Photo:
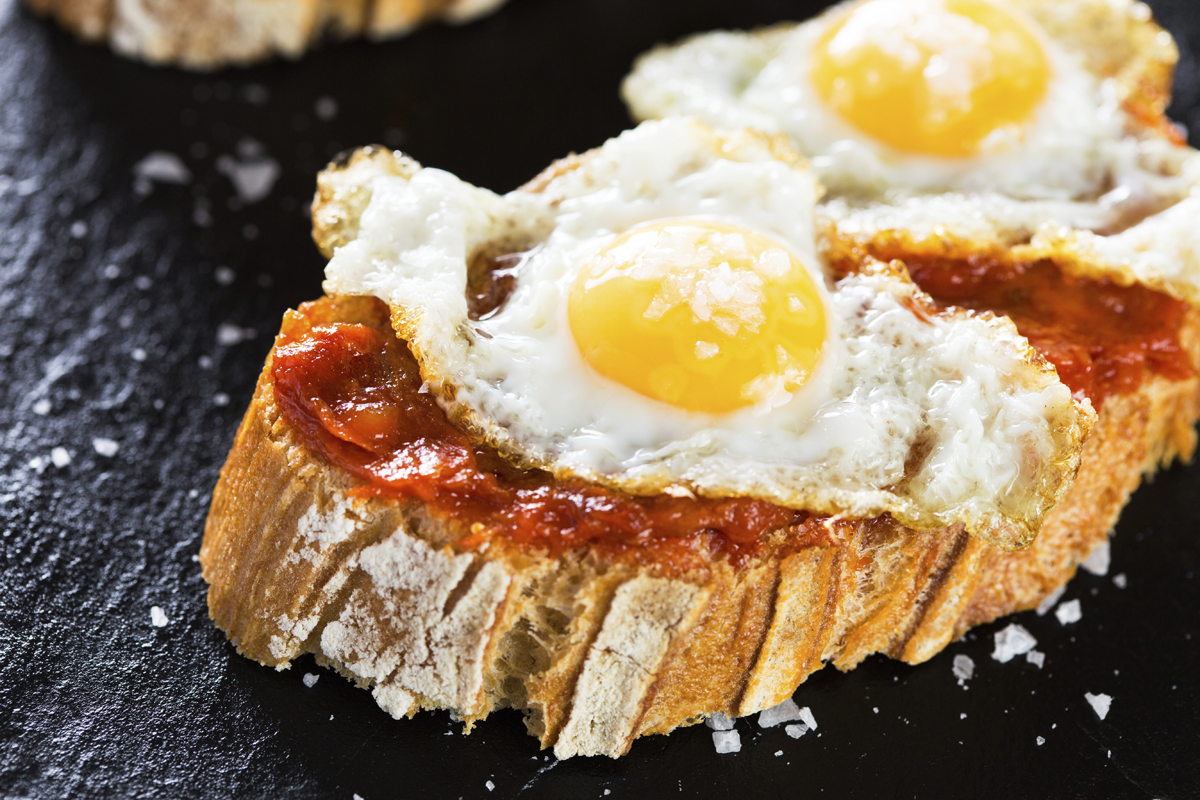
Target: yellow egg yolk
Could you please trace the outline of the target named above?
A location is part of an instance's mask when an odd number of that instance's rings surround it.
[[[598,372],[642,394],[691,411],[722,413],[757,404],[780,405],[810,378],[824,351],[827,327],[824,302],[809,271],[790,251],[763,235],[732,225],[708,221],[666,220],[639,226],[617,237],[580,270],[569,298],[568,311],[573,334],[584,359]]]
[[[995,0],[870,0],[854,8],[820,37],[810,54],[809,77],[822,98],[844,119],[864,133],[896,149],[912,153],[946,157],[972,156],[980,152],[989,136],[1016,128],[1029,121],[1046,94],[1052,71],[1042,43],[1020,11]]]

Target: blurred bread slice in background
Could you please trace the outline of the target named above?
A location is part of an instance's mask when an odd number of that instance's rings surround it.
[[[497,9],[504,0],[25,0],[28,7],[39,14],[50,17],[86,42],[106,42],[119,54],[158,65],[171,65],[194,70],[212,70],[227,66],[244,65],[277,57],[297,58],[323,41],[365,37],[378,40],[402,36],[428,21],[467,22]]]

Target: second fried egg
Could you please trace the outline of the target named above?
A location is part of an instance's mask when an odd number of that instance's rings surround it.
[[[823,183],[835,194],[880,198],[911,192],[991,192],[1021,200],[1092,201],[1106,194],[1109,205],[1160,195],[1157,205],[1186,195],[1187,181],[1163,182],[1163,174],[1179,174],[1189,153],[1154,136],[1135,138],[1138,123],[1123,107],[1120,86],[1094,70],[1085,38],[1092,0],[1069,0],[1055,5],[1054,13],[1074,20],[1081,34],[1068,44],[1050,35],[1026,10],[1005,0],[864,0],[843,4],[806,23],[754,33],[711,33],[644,55],[622,89],[635,117],[645,119],[686,112],[723,126],[744,125],[786,134],[813,163]],[[1078,217],[1081,227],[1104,227],[1107,218],[1093,209],[1059,207],[1057,216]],[[1099,39],[1089,46],[1102,51],[1106,44]]]

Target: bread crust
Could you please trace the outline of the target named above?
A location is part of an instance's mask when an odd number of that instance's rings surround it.
[[[277,57],[296,58],[326,39],[365,37],[378,40],[401,36],[427,21],[466,22],[495,10],[504,0],[25,0],[32,11],[50,17],[83,40],[108,43],[119,54],[156,64],[205,71],[232,65],[244,65]]]
[[[450,708],[470,725],[501,706],[524,709],[530,732],[561,759],[576,755],[622,755],[638,735],[665,733],[715,712],[744,716],[777,704],[827,661],[846,671],[877,652],[914,664],[928,659],[970,627],[1035,605],[1074,574],[1077,565],[1107,534],[1140,477],[1177,457],[1190,458],[1197,440],[1192,425],[1200,413],[1200,381],[1153,378],[1132,395],[1108,398],[1084,450],[1078,479],[1028,549],[1008,553],[967,535],[959,528],[915,532],[887,519],[830,521],[830,543],[776,559],[759,557],[736,569],[724,560],[680,575],[654,564],[609,563],[590,552],[570,552],[556,558],[495,542],[478,551],[458,553],[448,546],[462,531],[425,513],[417,502],[349,497],[356,479],[305,448],[275,407],[270,356],[215,491],[201,554],[212,618],[244,655],[281,670],[307,652],[371,690],[380,706],[397,718],[423,709]],[[1185,340],[1195,356],[1200,322],[1193,311]]]
[[[736,568],[723,561],[682,573],[656,565],[608,561],[593,552],[569,552],[555,558],[495,541],[476,551],[459,553],[447,546],[463,533],[452,524],[433,519],[414,501],[349,498],[355,479],[305,448],[275,408],[270,356],[214,494],[201,555],[212,617],[246,656],[280,669],[307,652],[371,690],[380,706],[397,718],[423,709],[449,708],[471,725],[502,706],[523,709],[530,733],[558,756],[623,754],[638,735],[665,733],[716,712],[742,717],[779,703],[827,661],[847,671],[875,652],[916,664],[928,659],[972,626],[1036,605],[1073,575],[1078,564],[1105,538],[1140,478],[1176,458],[1191,458],[1197,440],[1193,425],[1200,413],[1200,379],[1151,378],[1131,395],[1109,397],[1083,450],[1076,483],[1047,516],[1038,539],[1025,550],[1006,552],[954,528],[916,532],[888,519],[828,521],[829,542],[778,558],[758,557]],[[384,148],[366,148],[343,158],[320,175],[314,206],[314,240],[326,255],[355,237],[374,177],[410,177],[417,164]],[[1200,363],[1200,314],[1190,310],[1180,338],[1194,363]],[[586,160],[587,155],[560,160],[527,186],[531,192]],[[352,309],[354,300],[340,298],[338,307]]]

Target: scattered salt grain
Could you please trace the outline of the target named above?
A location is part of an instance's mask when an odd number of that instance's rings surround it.
[[[213,404],[217,407],[224,407],[229,405],[230,401],[229,395],[223,392],[219,392],[213,395]]]
[[[1112,578],[1113,582],[1115,586],[1122,589],[1126,588],[1127,584],[1127,576],[1123,573],[1119,573]]]
[[[169,621],[163,609],[158,606],[152,606],[150,611],[151,621],[154,627],[161,628],[166,626]]]
[[[227,266],[222,265],[215,268],[214,273],[214,278],[219,285],[227,286],[233,283],[236,278],[236,274],[234,270]]]
[[[147,354],[145,350],[141,348],[135,348],[130,354],[133,359],[138,362],[144,362],[147,358]]]
[[[799,739],[810,729],[806,724],[799,724],[787,725],[784,730],[788,736],[794,739]]]
[[[1035,650],[1030,650],[1026,655],[1026,661],[1037,666],[1039,669],[1043,668],[1045,660],[1045,653]]]
[[[238,344],[246,340],[254,338],[256,332],[252,329],[244,329],[229,322],[224,322],[219,325],[217,332],[217,343],[221,346],[230,346]]]
[[[1103,693],[1094,695],[1090,693],[1085,693],[1085,698],[1098,716],[1100,720],[1104,720],[1110,710],[1112,698],[1108,695]]]
[[[728,731],[714,731],[712,735],[716,752],[720,754],[735,753],[741,750],[740,734],[735,730]]]
[[[1045,741],[1046,741],[1044,737],[1040,736],[1039,736],[1035,738],[1038,746],[1044,745]]]
[[[723,713],[718,712],[707,716],[705,722],[706,726],[715,731],[725,731],[732,730],[735,724],[733,719]]]
[[[1013,623],[994,635],[994,650],[991,657],[1001,663],[1007,663],[1017,656],[1025,654],[1034,648],[1037,642],[1030,632],[1022,626]]]
[[[1064,585],[1059,587],[1050,594],[1046,596],[1038,606],[1036,612],[1038,616],[1044,616],[1054,607],[1065,592],[1066,586]]]
[[[134,284],[137,289],[144,291],[149,289],[153,284],[152,279],[148,276],[143,275],[136,278],[135,277]]]
[[[112,457],[116,455],[119,449],[119,443],[111,439],[100,437],[93,439],[92,443],[95,450],[99,455],[106,457]]]
[[[352,800],[365,800],[361,796],[356,793],[353,796]]]
[[[1063,603],[1056,609],[1055,613],[1060,623],[1064,626],[1079,621],[1082,616],[1080,601],[1076,599]]]
[[[103,274],[106,279],[116,279],[120,274],[120,268],[112,263],[104,267]]]
[[[954,675],[960,682],[969,680],[973,677],[975,666],[975,662],[969,656],[960,654],[955,656],[953,660],[952,670]]]
[[[960,720],[966,719],[967,718],[967,714],[965,713],[960,713]]]
[[[775,757],[779,757],[783,755],[783,750],[779,750],[774,753]]]
[[[307,688],[312,688],[316,684],[319,679],[319,675],[311,673],[305,673],[302,678],[302,681]]]
[[[254,83],[244,86],[241,91],[242,98],[247,102],[254,105],[261,105],[267,103],[269,99],[269,91],[267,87],[261,84]]]
[[[78,219],[77,221],[73,222],[70,228],[70,235],[72,238],[79,239],[85,237],[88,231],[88,226],[86,222]]]
[[[198,360],[198,366],[202,369],[208,370],[212,368],[213,364],[212,358],[206,355],[201,355]]]
[[[61,447],[54,447],[51,452],[51,461],[55,467],[60,468],[65,467],[71,463],[71,456],[65,448]]]
[[[314,112],[318,119],[327,122],[331,121],[337,116],[338,110],[338,103],[333,97],[327,96],[322,96],[314,103]]]
[[[269,195],[280,175],[280,165],[276,160],[263,154],[261,145],[251,140],[243,140],[237,145],[241,160],[225,153],[216,159],[216,169],[229,178],[240,201],[245,204],[257,203]]]
[[[40,457],[34,457],[28,464],[29,468],[40,474],[45,470],[46,464],[45,460]]]
[[[607,788],[604,791],[603,796],[607,796],[611,794],[611,790]]]
[[[803,722],[807,724],[808,728],[812,730],[816,730],[818,726],[815,720],[815,718],[809,707],[802,707],[800,710],[800,717]]]
[[[872,711],[876,714],[880,713],[878,707],[873,707]]]
[[[760,712],[758,716],[758,725],[763,728],[770,728],[786,722],[791,722],[803,719],[799,708],[792,699],[788,699],[776,705]]]
[[[214,221],[208,201],[202,197],[196,197],[194,203],[194,208],[192,218],[193,222],[198,226],[204,228],[211,227]]]
[[[1095,575],[1102,576],[1107,575],[1111,560],[1109,540],[1105,539],[1095,546],[1081,565],[1086,571]]]
[[[143,196],[150,193],[153,182],[182,185],[189,183],[192,179],[191,173],[179,157],[171,153],[163,151],[154,151],[135,164],[133,170],[135,181],[134,187],[136,193]]]
[[[49,414],[52,408],[52,405],[49,399],[43,398],[33,404],[32,411],[39,416],[45,416]]]
[[[485,786],[489,792],[493,791],[495,788],[495,784],[490,780],[485,782]]]

